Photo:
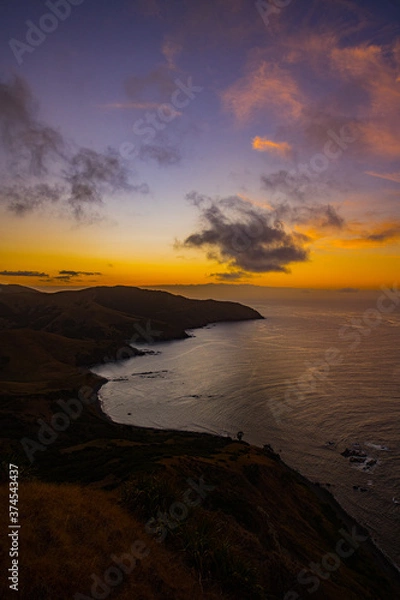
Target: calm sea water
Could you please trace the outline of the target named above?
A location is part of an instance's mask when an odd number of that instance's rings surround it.
[[[267,319],[247,322],[217,324],[189,332],[193,335],[190,339],[152,345],[157,354],[134,358],[124,362],[97,366],[94,371],[111,379],[101,390],[102,407],[114,421],[141,426],[199,431],[235,436],[239,430],[244,431],[244,440],[257,445],[270,444],[280,453],[284,461],[312,480],[331,485],[330,490],[345,509],[367,527],[376,542],[396,564],[400,566],[400,306],[391,314],[364,312],[375,308],[381,292],[295,294],[271,292],[267,299],[240,301],[257,309]],[[347,448],[368,455],[360,462],[352,462],[340,454]],[[288,396],[288,388],[302,381],[301,394]],[[335,357],[328,366],[321,367],[327,356]],[[304,384],[306,374],[311,385]]]

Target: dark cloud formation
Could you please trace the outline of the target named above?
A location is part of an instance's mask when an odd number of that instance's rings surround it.
[[[333,189],[338,189],[339,185],[335,182],[322,177],[321,175],[317,176],[307,165],[300,165],[299,167],[291,170],[282,169],[274,173],[261,176],[261,188],[267,191],[271,197],[275,197],[280,201],[289,200],[301,203],[308,202],[312,198],[328,197]]]
[[[208,258],[216,260],[228,266],[232,272],[260,273],[267,272],[289,272],[288,265],[294,262],[305,262],[308,258],[308,251],[303,247],[308,238],[295,232],[287,233],[284,228],[283,224],[274,214],[255,207],[237,196],[216,200],[201,195],[196,192],[191,192],[186,198],[200,209],[202,225],[201,231],[188,236],[180,246],[206,249]]]
[[[284,220],[292,224],[296,224],[303,225],[308,224],[316,226],[320,228],[342,229],[345,224],[344,218],[340,216],[336,209],[330,204],[321,204],[313,203],[303,204],[299,206],[293,206],[286,202],[274,206],[273,211],[277,219]]]
[[[335,208],[329,204],[325,206],[319,207],[320,211],[319,215],[322,216],[321,227],[331,227],[339,229],[343,228],[345,224],[345,219],[339,215]]]
[[[5,271],[0,271],[0,275],[11,277],[31,277],[46,278],[41,280],[48,282],[57,280],[62,281],[71,281],[71,279],[78,277],[100,276],[103,274],[100,272],[92,272],[69,270],[63,270],[59,271],[59,275],[52,277],[48,274],[43,272],[33,271],[13,271],[3,270]]]
[[[103,274],[100,272],[88,272],[80,271],[66,270],[62,270],[58,272],[60,276],[76,277],[77,276],[100,276]]]
[[[9,277],[44,277],[48,278],[50,276],[47,274],[42,272],[34,271],[11,271],[3,270],[5,271],[0,271],[0,275],[6,276]]]
[[[378,233],[370,234],[365,238],[369,241],[380,242],[384,242],[391,239],[394,239],[400,236],[400,226],[396,227],[394,227],[388,228]]]
[[[95,277],[102,276],[102,272],[88,272],[84,271],[66,270],[60,270],[58,275],[52,278],[54,280],[67,282],[76,281],[80,281],[79,277]]]
[[[1,139],[10,161],[10,167],[19,169],[23,164],[29,173],[38,176],[48,171],[47,163],[51,158],[63,156],[64,142],[61,134],[54,129],[43,124],[37,119],[37,108],[30,90],[28,86],[22,78],[16,77],[11,84],[0,83],[0,127]]]
[[[271,197],[269,202],[277,218],[293,224],[311,224],[320,228],[342,229],[345,225],[345,220],[331,204],[317,202],[314,198],[326,197],[330,186],[329,182],[316,181],[309,169],[304,172],[300,169],[289,171],[283,169],[269,175],[261,176],[262,188],[268,191]],[[274,201],[274,193],[278,194]]]
[[[44,204],[49,204],[58,202],[64,196],[65,188],[60,185],[51,185],[44,183],[31,186],[21,185],[17,184],[13,186],[6,186],[0,189],[0,198],[7,204],[7,208],[19,216],[23,216],[27,213],[32,211],[38,208]]]
[[[219,273],[213,273],[209,276],[215,278],[219,281],[238,281],[249,277],[249,274],[242,271],[232,271],[234,272],[223,273],[225,272]]]
[[[294,172],[291,173],[286,170],[282,169],[272,174],[261,176],[261,187],[269,192],[279,192],[286,194],[299,200],[304,201],[308,194],[311,179],[304,174],[297,174]]]
[[[82,276],[83,278],[90,277],[97,277],[102,276],[102,272],[91,272],[71,270],[60,270],[58,275],[51,277],[50,281],[54,281],[73,282],[82,281]],[[92,282],[93,281],[97,281],[95,278]]]
[[[123,164],[119,156],[116,152],[109,148],[105,154],[101,154],[93,150],[86,148],[81,148],[71,159],[69,163],[68,168],[64,175],[64,179],[70,184],[70,193],[68,198],[68,202],[72,208],[75,218],[80,220],[84,212],[84,205],[97,204],[99,205],[103,203],[103,196],[105,192],[127,191],[133,188],[129,182],[129,176],[127,168]]]
[[[149,193],[149,187],[145,183],[134,185],[130,184],[128,167],[115,150],[109,148],[103,153],[87,148],[79,148],[74,151],[68,150],[61,134],[54,129],[40,122],[37,117],[37,107],[29,88],[23,79],[17,77],[10,83],[0,83],[0,133],[1,149],[8,159],[8,172],[18,179],[18,183],[0,187],[0,201],[6,204],[7,208],[16,214],[22,216],[44,205],[57,202],[69,210],[77,221],[92,222],[99,219],[98,213],[93,212],[93,205],[102,206],[105,193],[125,192]],[[58,183],[43,183],[40,179],[46,175]],[[32,183],[32,176],[37,180]]]
[[[172,165],[177,164],[181,161],[181,155],[178,149],[172,146],[143,145],[142,145],[140,149],[139,154],[140,159],[145,161],[150,159],[155,161],[161,166],[168,166]]]

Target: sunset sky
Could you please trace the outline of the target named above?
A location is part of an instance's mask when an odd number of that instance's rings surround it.
[[[1,64],[0,87],[1,182],[0,187],[0,283],[16,283],[35,287],[220,283],[251,283],[269,286],[328,288],[372,288],[396,282],[400,266],[400,3],[394,0],[275,0],[270,3],[239,0],[121,0],[27,1],[3,0],[0,11]]]

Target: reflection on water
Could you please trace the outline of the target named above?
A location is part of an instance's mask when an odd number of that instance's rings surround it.
[[[122,363],[99,366],[94,370],[112,380],[100,391],[104,409],[115,421],[143,426],[201,431],[234,436],[242,429],[246,441],[260,445],[270,443],[286,462],[313,480],[331,484],[330,489],[346,509],[367,526],[383,549],[400,565],[400,543],[397,536],[400,506],[397,502],[400,498],[400,424],[400,347],[398,341],[400,321],[398,312],[383,316],[382,321],[368,333],[362,332],[362,342],[352,350],[348,335],[340,337],[339,333],[346,325],[352,333],[361,325],[351,320],[361,318],[366,308],[375,308],[378,292],[331,300],[302,295],[300,300],[274,298],[264,302],[246,302],[265,315],[267,320],[213,325],[191,332],[195,336],[185,340],[156,344],[160,354],[137,357]],[[324,377],[314,377],[314,384],[288,405],[283,404],[288,387],[322,363],[329,349],[336,349],[337,364],[329,366]],[[340,455],[347,448],[357,448],[358,443],[365,456],[364,461]]]

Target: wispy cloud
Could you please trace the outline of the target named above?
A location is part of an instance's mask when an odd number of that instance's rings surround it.
[[[52,277],[50,280],[51,281],[76,282],[81,281],[80,277],[98,277],[102,276],[102,272],[92,272],[69,270],[61,270],[58,275]],[[96,279],[91,281],[97,281]]]
[[[72,208],[75,219],[80,220],[84,215],[85,206],[92,204],[103,204],[103,196],[105,192],[128,191],[132,188],[130,187],[128,170],[122,163],[118,153],[109,148],[105,154],[101,154],[93,150],[86,148],[81,148],[70,160],[67,168],[64,174],[64,178],[70,186],[68,199],[67,201]]]
[[[10,277],[43,277],[48,278],[49,276],[47,273],[35,271],[11,271],[3,270],[5,271],[0,271],[0,275]]]
[[[167,36],[164,41],[162,47],[162,53],[165,58],[170,69],[176,69],[176,64],[175,60],[179,55],[182,51],[183,47],[179,42],[170,36]]]
[[[15,77],[11,83],[0,82],[0,134],[2,145],[9,159],[8,167],[13,170],[23,168],[27,170],[29,174],[37,176],[47,173],[49,160],[56,158],[63,158],[64,142],[62,135],[55,129],[40,122],[37,116],[37,110],[33,96],[30,89],[25,80],[20,77]]]
[[[396,219],[384,221],[373,225],[358,224],[348,227],[347,235],[341,239],[337,239],[334,243],[335,247],[354,248],[379,247],[395,243],[398,244],[400,240],[400,221]]]
[[[246,74],[221,93],[222,106],[225,110],[232,113],[239,124],[246,124],[253,116],[258,116],[266,109],[270,109],[290,120],[300,118],[304,104],[303,95],[294,78],[288,70],[281,67],[275,62],[264,60],[250,61],[246,69]]]
[[[100,276],[103,274],[100,272],[92,272],[80,271],[66,270],[62,270],[58,272],[60,273],[58,274],[72,277],[83,276]]]
[[[388,173],[390,174],[379,173],[372,171],[365,171],[365,173],[371,176],[379,178],[398,183],[400,183],[400,173]]]
[[[37,209],[42,206],[57,203],[62,199],[65,193],[65,187],[61,185],[51,185],[44,183],[28,186],[17,184],[9,186],[0,187],[0,203],[5,203],[9,211],[19,216],[23,216],[28,213]]]
[[[255,136],[252,141],[252,148],[258,151],[263,152],[267,152],[276,153],[280,155],[285,157],[289,155],[291,151],[291,145],[286,142],[275,142],[266,138]]]
[[[232,271],[230,272],[211,273],[209,276],[210,278],[214,278],[218,281],[229,281],[227,282],[241,281],[245,279],[249,279],[252,275],[243,271]]]
[[[178,148],[173,146],[163,145],[150,144],[148,145],[143,145],[140,147],[139,154],[140,159],[144,161],[152,160],[156,162],[159,166],[169,166],[177,164],[181,161],[181,154]]]
[[[8,160],[8,171],[3,177],[4,182],[0,189],[0,201],[12,212],[19,216],[23,216],[45,205],[58,203],[78,221],[88,223],[101,219],[98,210],[93,211],[93,205],[102,206],[105,193],[111,194],[117,192],[149,193],[148,185],[143,183],[134,185],[130,182],[130,171],[118,153],[110,147],[103,153],[87,148],[69,149],[61,134],[51,127],[39,121],[35,101],[27,83],[18,77],[9,83],[0,83],[0,142]],[[14,183],[6,184],[7,177],[14,174]],[[44,182],[43,177],[50,179],[52,183]]]

